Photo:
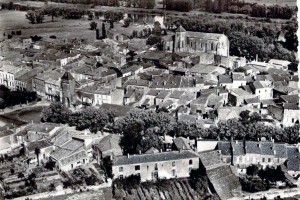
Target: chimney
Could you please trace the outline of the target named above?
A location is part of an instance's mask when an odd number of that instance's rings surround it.
[[[129,153],[127,153],[127,158],[129,158]]]
[[[160,153],[162,153],[162,149],[160,149]]]
[[[238,140],[236,140],[235,143],[238,144]]]
[[[142,150],[139,150],[139,154],[142,154],[141,151]]]
[[[274,155],[276,155],[276,150],[274,150]]]

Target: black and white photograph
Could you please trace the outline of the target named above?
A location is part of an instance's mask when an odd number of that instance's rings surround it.
[[[300,156],[298,50],[298,13],[297,0],[0,0],[0,200],[232,200],[300,200]]]

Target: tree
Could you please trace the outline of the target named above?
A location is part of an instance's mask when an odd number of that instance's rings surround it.
[[[192,188],[198,192],[205,194],[207,191],[208,193],[207,189],[208,187],[207,178],[205,174],[205,170],[196,169],[192,169],[190,173],[189,182]]]
[[[130,25],[131,19],[130,18],[126,18],[125,20],[124,18],[124,23],[123,27],[128,27]]]
[[[162,35],[161,34],[162,29],[161,28],[161,24],[157,21],[155,21],[154,24],[153,33],[158,36]]]
[[[102,39],[105,39],[107,37],[106,34],[106,28],[104,23],[102,23]]]
[[[53,102],[47,107],[42,110],[42,122],[46,122],[59,123],[65,124],[68,120],[68,117],[70,113],[69,109],[66,107],[60,102]]]
[[[112,179],[113,178],[112,169],[112,163],[113,165],[112,161],[109,156],[107,156],[103,158],[103,162],[102,163],[105,170],[105,172],[107,176],[108,177]]]
[[[254,176],[258,174],[259,168],[255,165],[251,165],[247,167],[246,170],[246,174],[250,176]]]
[[[38,162],[37,166],[39,166],[39,155],[41,152],[41,151],[37,146],[35,149],[35,153],[37,157],[37,162]]]
[[[90,30],[96,30],[97,28],[97,23],[93,21],[93,22],[90,23]]]
[[[28,11],[26,15],[25,13],[26,19],[27,19],[31,22],[30,23],[34,24],[36,21],[35,12],[33,11]]]
[[[23,173],[21,172],[18,173],[18,178],[21,179],[23,179],[25,177]]]
[[[44,12],[42,11],[36,11],[35,13],[36,23],[39,23],[37,24],[42,23],[43,23],[45,18]]]
[[[148,38],[146,42],[147,45],[160,45],[161,41],[161,37],[156,35],[151,34]]]

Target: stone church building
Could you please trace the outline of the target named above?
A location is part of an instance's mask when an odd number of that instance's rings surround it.
[[[176,30],[174,36],[167,37],[163,37],[162,42],[162,46],[164,51],[173,52],[178,52],[201,53],[206,53],[218,55],[228,57],[229,55],[229,41],[226,35],[222,34],[209,33],[195,32],[186,31],[181,25]]]

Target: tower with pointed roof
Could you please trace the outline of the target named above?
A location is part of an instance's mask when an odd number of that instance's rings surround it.
[[[174,46],[175,52],[184,52],[186,49],[186,31],[181,25],[176,29],[175,33],[176,31],[175,38],[175,42]]]
[[[62,76],[61,81],[61,90],[62,88],[61,95],[61,102],[67,107],[71,107],[73,103],[74,103],[76,99],[75,88],[75,80],[71,73],[67,71],[66,71],[64,75]]]

